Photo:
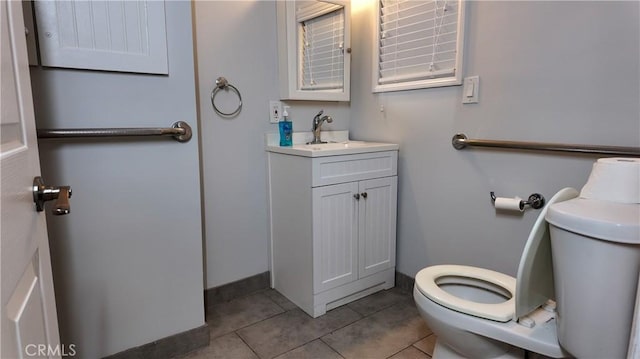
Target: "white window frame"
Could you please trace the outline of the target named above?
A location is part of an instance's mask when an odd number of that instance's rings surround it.
[[[342,88],[330,89],[306,90],[301,88],[299,79],[301,74],[299,59],[301,48],[301,44],[298,34],[299,24],[296,18],[296,0],[279,0],[276,2],[277,18],[278,50],[279,91],[281,100],[304,100],[327,101],[350,101],[350,70],[351,58],[350,27],[351,7],[350,0],[322,0],[322,2],[337,4],[344,7],[345,28],[344,33],[344,68],[343,73],[344,79]]]
[[[328,8],[320,14],[312,14],[303,19],[297,18],[298,28],[298,37],[300,44],[300,49],[298,62],[299,66],[299,89],[311,91],[342,89],[344,86],[344,54],[346,50],[344,47],[345,10],[343,6],[334,5],[326,7]],[[327,22],[331,22],[332,31],[331,44],[324,47],[331,46],[331,54],[329,57],[320,59],[326,61],[331,60],[331,75],[321,77],[321,80],[331,79],[335,81],[326,83],[323,80],[321,84],[309,83],[305,82],[308,75],[312,80],[314,76],[318,74],[313,68],[313,63],[319,59],[313,57],[309,58],[309,52],[314,53],[317,48],[308,46],[306,42],[305,35],[307,26],[311,29],[320,25],[320,19],[325,19],[323,25],[328,26]],[[333,61],[334,56],[336,51],[340,51],[339,60]],[[342,20],[342,28],[336,28],[336,21]],[[337,71],[339,76],[334,75],[332,71]],[[314,35],[310,38],[318,40]],[[340,36],[336,37],[336,31]]]
[[[454,76],[443,77],[428,79],[412,80],[383,84],[378,83],[380,74],[379,68],[380,64],[380,30],[381,26],[380,11],[380,0],[376,0],[375,11],[376,20],[375,21],[375,29],[373,36],[374,52],[372,70],[372,88],[374,93],[398,91],[438,87],[462,85],[463,55],[464,47],[466,0],[453,0],[458,2],[458,10],[456,48],[456,62]]]

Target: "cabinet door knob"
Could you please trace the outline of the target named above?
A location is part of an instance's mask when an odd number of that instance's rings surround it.
[[[357,200],[361,199],[360,198],[360,194],[357,193],[352,196]]]
[[[364,199],[368,198],[367,197],[367,192],[364,192],[361,194]]]

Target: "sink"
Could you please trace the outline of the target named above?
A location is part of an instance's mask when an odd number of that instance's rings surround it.
[[[342,142],[334,142],[318,144],[309,144],[301,145],[314,151],[321,151],[341,149],[348,148],[362,148],[371,146],[376,143],[371,142],[359,141],[346,141]]]
[[[271,146],[267,146],[267,151],[307,157],[317,157],[341,155],[374,152],[396,150],[400,147],[396,144],[362,141],[357,141],[347,140],[349,141],[333,142],[318,144],[299,144],[289,147]]]

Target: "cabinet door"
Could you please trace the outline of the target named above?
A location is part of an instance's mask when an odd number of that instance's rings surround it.
[[[318,293],[356,280],[358,276],[357,261],[357,229],[358,214],[357,201],[354,196],[359,191],[357,182],[347,183],[313,188],[313,245],[314,293]]]
[[[76,1],[59,0],[55,1],[35,1],[35,17],[38,31],[41,60],[43,66],[84,69],[162,74],[168,74],[168,68],[165,11],[164,1],[130,1],[124,0],[94,1],[74,0]]]
[[[397,176],[368,180],[359,182],[360,199],[359,204],[359,277],[361,278],[395,266],[396,221],[397,207]]]
[[[350,0],[289,0],[287,1],[277,1],[277,32],[281,99],[287,100],[350,101]]]

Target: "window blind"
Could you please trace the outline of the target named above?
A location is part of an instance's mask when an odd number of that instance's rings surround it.
[[[316,2],[301,2],[302,4],[309,3],[296,8],[296,18],[300,26],[300,37],[303,44],[299,62],[300,66],[300,88],[304,90],[322,90],[343,88],[344,58],[344,7],[335,4]]]
[[[456,72],[459,0],[380,0],[379,26],[379,38],[378,85],[431,79],[455,76]]]

